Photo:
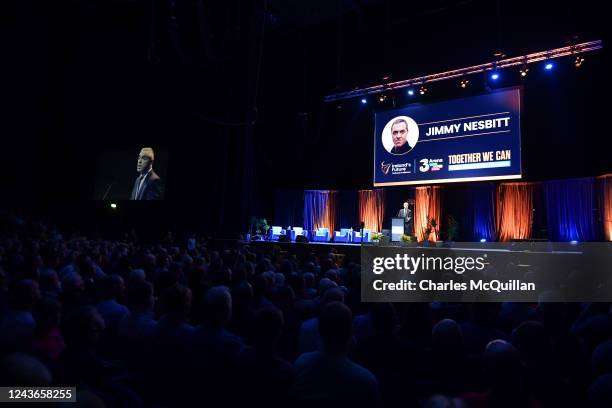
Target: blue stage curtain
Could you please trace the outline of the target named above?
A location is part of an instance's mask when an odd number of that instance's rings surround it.
[[[304,228],[309,231],[312,231],[322,227],[327,228],[332,235],[336,225],[336,200],[337,195],[335,191],[319,190],[306,190],[304,193]]]
[[[303,195],[303,190],[283,190],[275,192],[275,205],[274,210],[273,225],[281,226],[285,227],[290,226],[302,227],[303,225],[304,202]]]
[[[338,191],[338,212],[337,216],[338,224],[338,228],[353,228],[358,229],[359,225],[359,207],[358,192],[353,190],[346,191]]]
[[[495,219],[495,199],[496,187],[494,183],[479,183],[471,185],[468,189],[468,194],[471,200],[473,211],[473,236],[474,240],[486,239],[488,241],[492,241],[496,238],[495,230],[496,226]]]
[[[444,199],[442,203],[441,225],[440,226],[441,234],[444,239],[449,239],[448,234],[448,229],[451,217],[457,224],[456,234],[452,239],[456,241],[471,241],[482,238],[481,236],[476,236],[474,232],[474,203],[472,201],[473,195],[471,190],[472,186],[479,186],[479,183],[464,184],[452,183],[445,186],[444,191]]]
[[[591,241],[596,239],[596,228],[593,214],[595,195],[593,178],[547,181],[544,185],[546,200],[549,237],[552,241]]]

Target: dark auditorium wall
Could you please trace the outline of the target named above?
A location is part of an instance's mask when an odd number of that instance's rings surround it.
[[[612,171],[608,153],[602,147],[608,133],[609,30],[601,4],[592,0],[591,7],[558,6],[558,2],[501,1],[501,11],[484,0],[464,2],[435,1],[418,3],[397,1],[331,2],[324,0],[306,2],[264,1],[112,2],[97,0],[57,3],[9,0],[0,5],[6,54],[0,67],[1,86],[0,159],[1,199],[6,206],[22,211],[29,209],[75,224],[107,217],[105,206],[91,201],[98,151],[139,149],[144,143],[168,150],[169,168],[165,201],[146,208],[124,204],[125,221],[116,228],[146,225],[153,218],[159,235],[166,229],[204,231],[231,237],[246,229],[250,215],[273,217],[275,191],[313,189],[357,190],[372,187],[372,110],[387,109],[410,102],[403,93],[389,97],[382,106],[372,99],[365,108],[354,100],[339,105],[322,103],[325,94],[380,82],[385,75],[397,80],[488,61],[497,48],[511,56],[563,45],[570,34],[579,34],[583,40],[604,39],[604,49],[589,56],[578,71],[569,60],[560,61],[554,73],[544,73],[535,65],[523,83],[515,71],[506,70],[499,86],[524,85],[523,146],[525,179],[530,180],[592,176]],[[486,91],[481,80],[473,77],[468,90],[461,90],[454,81],[432,85],[421,103]]]

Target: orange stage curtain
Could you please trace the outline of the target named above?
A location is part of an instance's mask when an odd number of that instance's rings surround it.
[[[496,199],[496,224],[497,236],[499,241],[508,241],[514,239],[531,239],[533,219],[533,199],[534,183],[502,183],[497,186]]]
[[[604,231],[604,239],[608,241],[612,241],[612,173],[598,178],[599,183],[601,215]]]
[[[375,232],[380,232],[383,226],[384,212],[384,189],[378,189],[374,190],[359,190],[359,219],[365,223],[365,229]]]
[[[337,210],[338,198],[338,191],[329,191],[329,198],[328,205],[326,209],[325,220],[325,226],[329,228],[329,230],[332,235],[335,230],[337,222],[337,218],[336,216],[338,212]]]
[[[440,232],[441,196],[441,186],[429,186],[427,187],[416,187],[414,223],[414,230],[418,241],[428,240],[435,241],[439,238],[439,235],[432,231],[429,237],[425,237],[425,230],[428,223],[428,219],[435,219],[437,223],[438,233]]]

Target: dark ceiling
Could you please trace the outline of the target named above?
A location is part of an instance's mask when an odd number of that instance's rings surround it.
[[[349,103],[340,111],[322,102],[325,94],[377,83],[389,76],[397,80],[488,61],[498,49],[511,56],[561,46],[573,34],[585,40],[609,38],[609,21],[603,2],[590,0],[575,2],[511,0],[454,0],[407,1],[393,0],[216,0],[71,0],[59,3],[39,0],[6,0],[0,6],[0,26],[4,52],[0,72],[2,82],[0,159],[4,200],[21,199],[83,201],[91,197],[97,157],[108,150],[132,150],[144,143],[169,150],[168,195],[180,201],[174,211],[192,214],[201,210],[222,225],[231,214],[249,212],[258,206],[264,214],[276,188],[371,188],[371,111],[390,107],[382,105],[363,109]],[[527,113],[528,154],[532,155],[526,176],[535,179],[596,174],[609,168],[609,160],[602,149],[590,149],[607,130],[604,98],[609,84],[609,53],[606,48],[587,60],[581,72],[562,68],[554,79],[544,82],[534,74],[524,84],[531,103]],[[563,166],[552,171],[535,159],[550,147],[543,140],[556,137],[552,150],[570,144],[584,165]],[[424,102],[456,96],[457,87],[450,83],[433,86]],[[577,115],[572,127],[554,123],[550,118]],[[570,129],[584,123],[589,133],[576,140]],[[467,92],[484,92],[480,85]]]

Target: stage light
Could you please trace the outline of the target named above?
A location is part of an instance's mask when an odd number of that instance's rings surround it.
[[[411,89],[408,89],[407,93],[409,96],[413,96],[414,94],[414,90],[410,88]]]
[[[485,243],[488,241],[484,238],[481,238],[480,241],[481,243]]]
[[[115,209],[117,208],[117,204],[115,203],[111,203],[110,206],[110,208]]]
[[[382,94],[379,97],[379,102],[383,103],[386,99],[386,95]]]
[[[425,86],[421,86],[419,90],[419,92],[421,95],[425,95],[426,91],[427,93],[427,88]]]
[[[578,241],[576,240],[571,240],[570,243],[574,245],[578,244]]]
[[[576,68],[578,68],[583,64],[584,60],[585,59],[581,56],[577,56],[574,61],[574,64]]]
[[[466,79],[462,79],[460,82],[460,86],[465,89],[467,86],[469,82],[470,81]]]
[[[525,64],[520,70],[520,73],[521,77],[526,77],[528,73],[529,69]]]
[[[549,63],[546,63],[545,68],[544,66],[545,70],[552,70],[554,66],[555,65],[551,62],[547,62]]]
[[[328,95],[324,97],[325,102],[334,102],[338,100],[358,98],[380,92],[384,89],[392,89],[396,90],[409,88],[413,88],[415,96],[420,84],[430,83],[480,74],[485,81],[503,80],[500,70],[512,67],[518,68],[530,64],[553,61],[555,59],[570,56],[577,66],[582,64],[582,58],[578,58],[577,63],[573,60],[587,53],[598,50],[602,48],[602,40],[589,41],[591,42],[578,43],[574,41],[566,46],[510,58],[506,58],[502,53],[496,53],[494,61],[426,75],[392,82],[386,76],[381,83],[361,88],[357,87],[351,90]],[[408,95],[412,95],[407,89]]]
[[[366,98],[362,98],[361,101],[362,104],[367,104],[367,99]]]

